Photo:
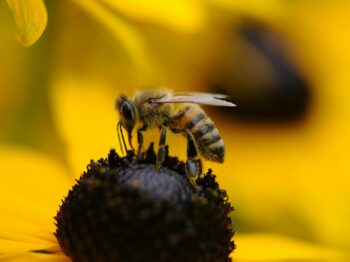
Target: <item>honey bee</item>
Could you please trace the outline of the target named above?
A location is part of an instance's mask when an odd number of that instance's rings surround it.
[[[159,143],[159,148],[157,158],[157,166],[159,169],[165,159],[165,147],[166,133],[168,129],[175,133],[181,133],[187,137],[187,158],[185,167],[187,175],[195,176],[201,173],[202,166],[201,161],[198,157],[197,150],[203,158],[216,162],[223,163],[225,154],[224,142],[213,122],[199,105],[207,105],[231,107],[236,106],[231,102],[224,99],[228,98],[223,94],[195,93],[174,94],[169,90],[157,90],[155,91],[140,91],[136,93],[135,97],[131,100],[124,96],[117,98],[116,107],[120,115],[120,120],[117,125],[119,141],[121,136],[125,150],[127,150],[123,135],[122,128],[127,131],[130,147],[134,150],[131,140],[133,131],[137,122],[141,122],[141,126],[137,130],[138,154],[141,154],[143,141],[142,132],[150,128],[159,128],[161,132]]]

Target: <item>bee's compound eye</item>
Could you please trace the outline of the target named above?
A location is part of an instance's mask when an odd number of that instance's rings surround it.
[[[123,127],[127,130],[131,132],[134,127],[136,122],[136,114],[134,106],[129,102],[124,102],[121,106],[120,110],[121,114]]]
[[[127,102],[123,103],[121,107],[121,111],[123,118],[130,120],[135,118],[134,113],[134,112],[133,108],[131,104]]]

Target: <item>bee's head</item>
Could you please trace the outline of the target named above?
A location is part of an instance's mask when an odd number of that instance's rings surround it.
[[[131,133],[136,123],[137,119],[137,113],[136,108],[133,102],[129,100],[126,96],[122,96],[116,100],[116,109],[119,111],[121,124],[125,130],[129,133]]]

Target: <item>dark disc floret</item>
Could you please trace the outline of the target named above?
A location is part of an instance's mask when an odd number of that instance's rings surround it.
[[[137,157],[130,151],[126,157],[119,157],[115,150],[111,150],[107,158],[91,162],[85,171],[63,201],[55,218],[57,226],[55,235],[64,253],[75,261],[231,261],[230,255],[234,248],[232,222],[229,214],[233,209],[227,198],[226,192],[220,188],[211,170],[202,175],[192,182],[186,177],[184,163],[175,158],[167,155],[163,166],[157,170],[155,166],[156,158],[152,143],[149,148],[141,157]]]

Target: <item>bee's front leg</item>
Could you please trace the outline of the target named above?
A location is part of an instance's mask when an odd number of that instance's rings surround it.
[[[143,137],[142,132],[147,130],[147,125],[145,124],[143,124],[142,127],[138,128],[137,130],[137,134],[138,150],[138,158],[142,157],[141,156],[143,144]]]
[[[124,137],[123,132],[122,126],[122,122],[120,120],[117,125],[117,131],[119,143],[122,154],[124,154],[124,149],[125,151],[126,152],[127,152],[127,148]]]
[[[194,177],[202,173],[202,164],[201,159],[198,158],[197,150],[195,146],[194,140],[192,134],[189,132],[187,132],[187,158],[185,168],[187,176],[192,177]]]
[[[157,169],[159,169],[165,160],[166,154],[166,150],[165,146],[166,136],[167,131],[165,127],[163,126],[161,129],[161,133],[159,143],[159,147],[158,152],[156,165]]]

